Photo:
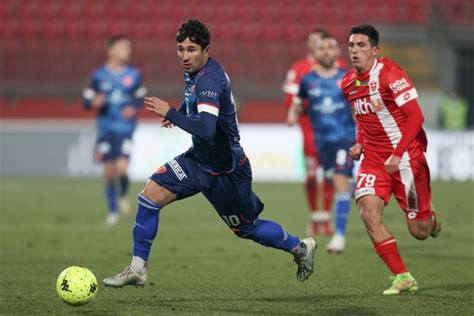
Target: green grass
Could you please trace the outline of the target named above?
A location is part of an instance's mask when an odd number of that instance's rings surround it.
[[[319,315],[472,315],[474,311],[474,247],[474,183],[433,183],[434,201],[443,219],[443,232],[438,240],[416,241],[406,230],[403,214],[393,201],[385,212],[385,220],[397,238],[402,255],[419,284],[420,290],[415,296],[383,297],[380,293],[389,286],[389,272],[376,255],[354,207],[350,216],[347,252],[338,256],[330,256],[323,250],[329,238],[320,238],[321,248],[317,255],[316,272],[306,283],[295,281],[295,268],[288,254],[236,238],[226,227],[203,197],[199,196],[173,204],[162,211],[159,236],[154,245],[149,265],[149,285],[143,289],[127,288],[117,290],[100,287],[96,299],[84,307],[71,307],[61,302],[55,292],[56,277],[68,265],[88,266],[100,280],[122,270],[130,261],[132,218],[122,220],[114,229],[106,230],[103,225],[105,204],[100,180],[73,180],[9,178],[0,182],[0,314],[81,314],[140,315],[175,314],[220,315],[240,314]],[[301,184],[255,184],[255,189],[267,206],[261,217],[278,221],[289,231],[300,235],[304,233],[308,217]],[[134,184],[130,194],[136,194],[144,184]]]

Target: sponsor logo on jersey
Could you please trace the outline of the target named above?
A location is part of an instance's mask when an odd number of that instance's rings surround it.
[[[369,84],[371,94],[372,93],[376,92],[377,88],[377,81],[371,81]]]
[[[355,83],[356,86],[359,87],[364,86],[368,86],[368,82],[360,81],[361,80],[356,80]]]
[[[167,170],[166,165],[163,165],[159,167],[155,172],[155,173],[160,174],[166,173]]]
[[[218,93],[216,91],[208,90],[204,90],[206,91],[201,91],[199,94],[200,97],[215,98],[219,97],[218,96]]]
[[[173,171],[177,177],[179,181],[181,181],[185,178],[187,177],[187,176],[179,164],[176,160],[173,160],[167,163],[171,166],[171,167]]]
[[[393,83],[389,84],[389,86],[393,93],[395,94],[410,86],[410,85],[406,79],[407,78],[402,78],[398,80],[395,80]]]
[[[358,189],[355,192],[355,198],[357,199],[363,196],[368,195],[375,195],[375,189],[372,187],[366,187]]]
[[[373,104],[372,104],[365,98],[361,99],[359,99],[355,100],[353,104],[355,113],[357,115],[362,115],[366,114],[375,113],[376,111],[376,109]]]
[[[132,85],[133,84],[133,80],[132,76],[128,75],[124,77],[122,81],[123,85],[128,87]]]

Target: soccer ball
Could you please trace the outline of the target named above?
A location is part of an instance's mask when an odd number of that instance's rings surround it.
[[[88,269],[84,267],[71,266],[62,271],[57,279],[56,290],[62,301],[70,305],[77,306],[85,305],[92,299],[95,297],[98,291],[98,285],[97,280],[93,273]]]

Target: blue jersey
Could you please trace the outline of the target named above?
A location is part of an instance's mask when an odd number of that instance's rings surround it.
[[[204,171],[211,172],[228,172],[235,169],[244,152],[241,146],[235,107],[229,78],[220,64],[210,57],[204,67],[195,74],[191,76],[185,72],[185,92],[184,101],[179,110],[189,118],[199,117],[199,113],[204,112],[212,115],[217,116],[216,128],[214,136],[209,141],[193,135],[192,138],[192,147],[190,150],[198,160],[200,166]]]
[[[129,119],[125,119],[122,115],[123,108],[130,105],[139,108],[143,102],[143,98],[146,93],[146,89],[142,85],[142,80],[140,72],[135,68],[127,65],[123,70],[116,72],[111,70],[104,65],[95,71],[92,76],[90,82],[89,87],[85,89],[83,95],[85,108],[90,108],[93,100],[98,93],[104,93],[106,97],[105,105],[99,109],[98,114],[97,122],[99,134],[113,133],[123,135],[131,135],[135,129],[136,123],[136,117]]]
[[[345,74],[345,70],[339,70],[333,77],[329,78],[322,77],[314,71],[308,74],[302,79],[298,95],[300,99],[309,99],[309,107],[308,112],[316,138],[318,148],[322,147],[325,143],[335,143],[355,139],[355,122],[354,122],[351,108],[340,88],[340,83]]]

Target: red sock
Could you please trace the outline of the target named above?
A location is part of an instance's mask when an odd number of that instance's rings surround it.
[[[310,176],[306,178],[305,186],[305,190],[308,203],[311,209],[311,211],[313,211],[317,209],[317,202],[316,204],[317,199],[316,178],[312,176]]]
[[[394,275],[395,274],[403,273],[408,271],[399,253],[397,246],[396,241],[394,237],[390,237],[390,238],[379,243],[374,244],[375,250],[391,271]]]
[[[334,189],[331,181],[327,180],[325,180],[323,186],[324,195],[323,196],[323,208],[328,211],[331,211],[334,197]]]

